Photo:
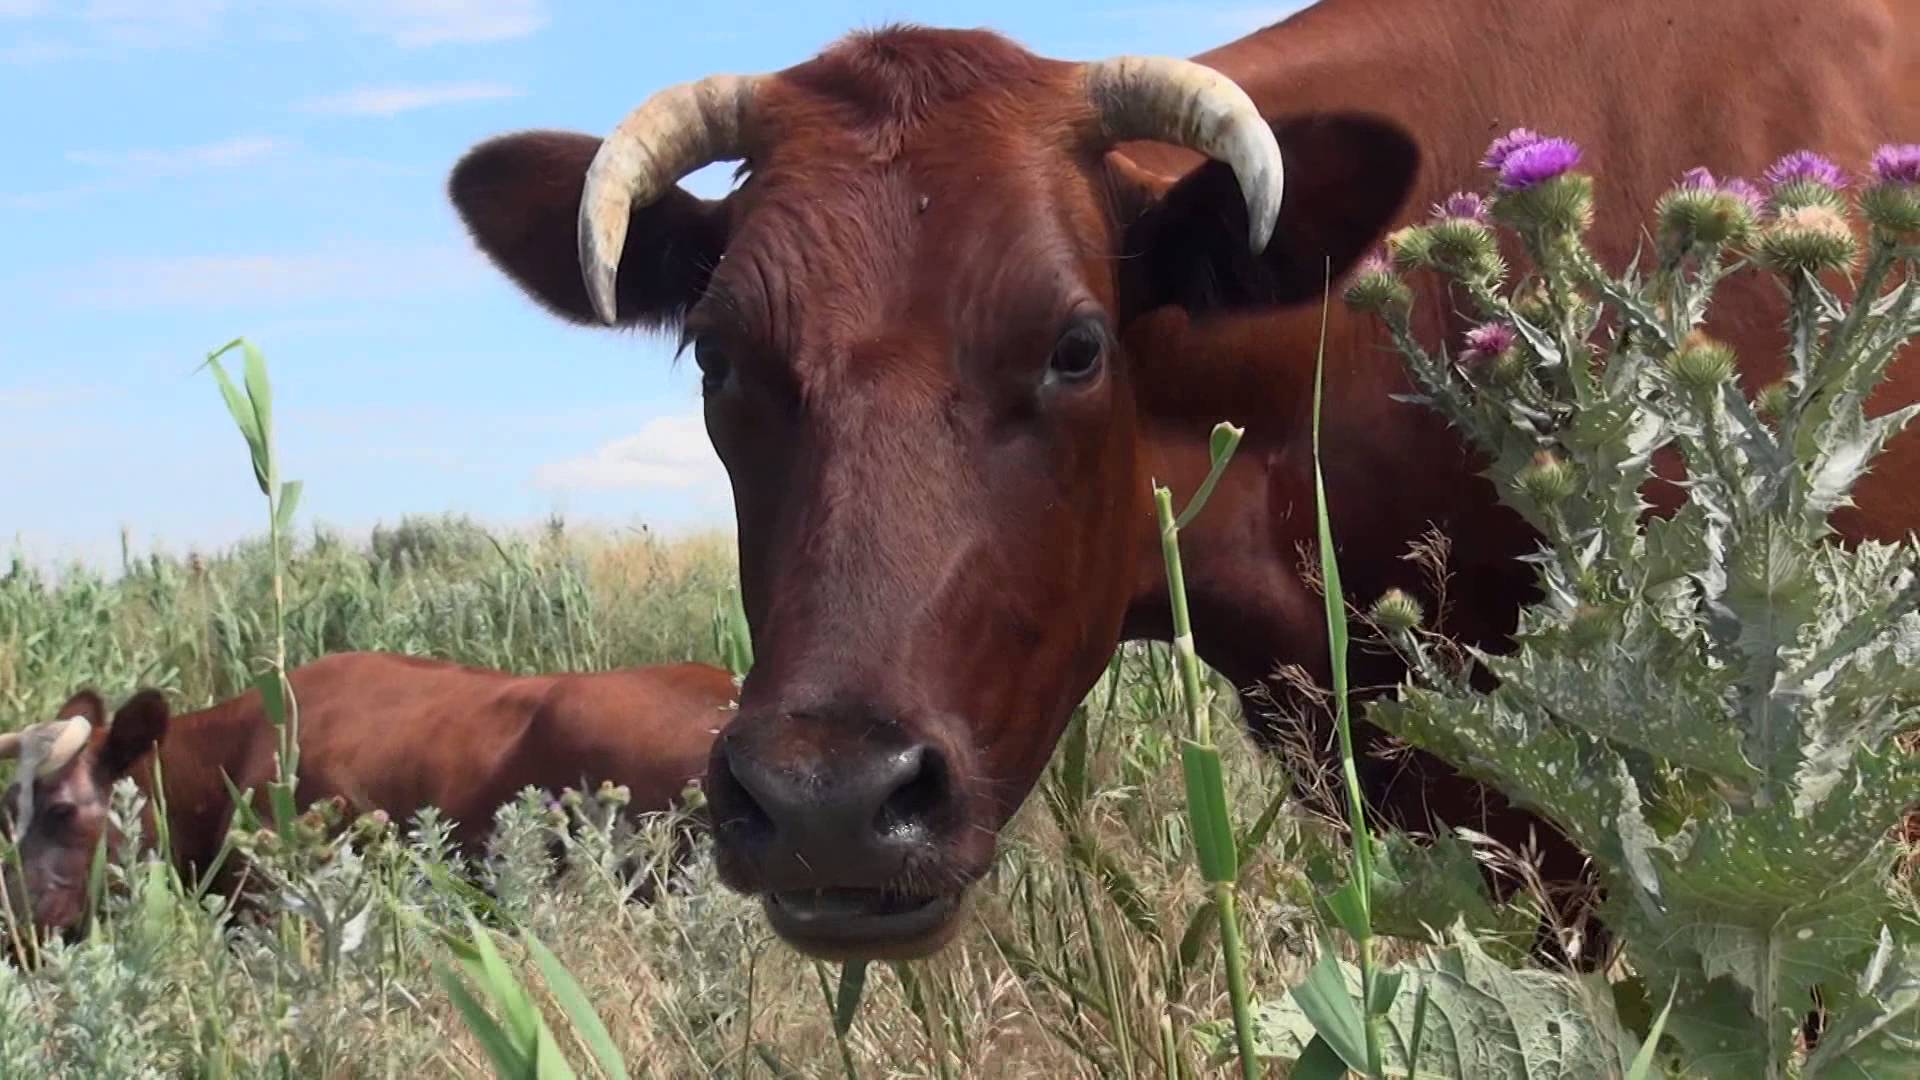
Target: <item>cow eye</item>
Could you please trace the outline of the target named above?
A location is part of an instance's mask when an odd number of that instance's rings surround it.
[[[725,385],[730,371],[731,362],[720,346],[707,337],[702,337],[696,340],[694,347],[695,362],[702,374],[702,391],[706,394],[716,393]]]
[[[71,822],[75,815],[76,811],[74,804],[66,802],[48,804],[43,813],[45,822],[51,827],[60,828]]]
[[[1070,326],[1057,341],[1050,359],[1048,373],[1050,379],[1067,382],[1083,382],[1099,372],[1106,351],[1107,337],[1101,325],[1091,320],[1080,320]]]

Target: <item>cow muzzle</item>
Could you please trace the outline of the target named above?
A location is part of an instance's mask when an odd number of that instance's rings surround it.
[[[715,744],[708,782],[721,876],[730,886],[762,898],[771,926],[802,952],[825,958],[905,958],[930,953],[946,942],[957,922],[966,890],[991,857],[991,831],[971,827],[955,753],[904,725],[857,707],[741,714]],[[985,832],[986,852],[970,851],[963,838]]]

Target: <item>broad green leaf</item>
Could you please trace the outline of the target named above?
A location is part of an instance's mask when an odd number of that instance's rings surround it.
[[[273,460],[274,437],[271,390],[264,357],[255,345],[248,341],[243,341],[242,346],[244,357],[244,380],[248,400],[254,416],[255,429],[266,463],[266,483],[262,490],[270,494],[277,485],[277,473]]]
[[[298,506],[303,489],[302,481],[295,480],[286,482],[281,485],[276,513],[275,524],[277,530],[283,537],[287,535]]]
[[[1368,1069],[1365,1019],[1359,1001],[1359,984],[1356,978],[1350,987],[1343,977],[1343,966],[1329,945],[1323,941],[1320,958],[1305,980],[1291,991],[1291,999],[1313,1032],[1330,1047],[1349,1068],[1364,1074]]]
[[[1181,753],[1186,782],[1188,813],[1193,828],[1196,851],[1204,879],[1210,882],[1233,882],[1237,880],[1236,847],[1226,795],[1221,759],[1217,748],[1183,740]]]
[[[1807,1080],[1874,1080],[1910,1076],[1920,1060],[1920,944],[1899,942],[1890,930],[1883,928],[1878,945],[1862,973],[1850,1001],[1832,1016],[1806,1068]]]
[[[1362,891],[1360,883],[1356,880],[1349,880],[1339,888],[1323,898],[1323,906],[1333,921],[1355,939],[1363,938],[1371,934],[1371,918],[1369,908],[1369,899]]]

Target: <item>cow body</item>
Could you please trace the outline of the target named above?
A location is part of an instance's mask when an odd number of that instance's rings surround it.
[[[1920,136],[1920,2],[1905,0],[1575,3],[1571,0],[1328,0],[1197,59],[1238,84],[1278,141],[1287,179],[1271,241],[1262,243],[1263,174],[1241,105],[1188,69],[1158,80],[1038,58],[990,33],[897,29],[855,36],[794,69],[649,99],[610,140],[548,132],[503,137],[475,149],[454,172],[450,194],[482,249],[531,295],[564,319],[682,328],[703,372],[707,425],[735,489],[745,600],[758,662],[709,772],[723,877],[766,898],[775,928],[817,955],[909,955],[937,947],[993,851],[993,835],[1033,787],[1070,714],[1120,640],[1171,634],[1151,483],[1190,494],[1208,469],[1208,432],[1221,419],[1245,426],[1246,443],[1182,545],[1199,654],[1243,688],[1261,687],[1281,664],[1328,676],[1323,613],[1301,565],[1315,534],[1309,416],[1324,295],[1368,248],[1454,190],[1486,186],[1474,164],[1491,138],[1520,124],[1579,141],[1598,180],[1596,251],[1620,267],[1640,244],[1657,197],[1691,166],[1753,177],[1784,152],[1809,147],[1860,168],[1877,144]],[[1333,304],[1326,320],[1325,475],[1345,585],[1362,605],[1390,586],[1427,596],[1445,634],[1498,649],[1531,591],[1530,571],[1513,560],[1535,541],[1435,414],[1392,399],[1408,382],[1380,327]],[[1375,806],[1410,828],[1475,825],[1517,846],[1540,824],[1419,755],[1366,763],[1361,780]],[[1838,524],[1848,538],[1900,536],[1919,521],[1920,435],[1900,436]],[[1710,329],[1740,349],[1749,387],[1778,375],[1782,306],[1764,281],[1726,285]],[[745,183],[718,202],[637,180],[630,208],[608,187],[646,162],[745,158]],[[1436,605],[1407,546],[1433,529],[1451,542],[1447,604]],[[1462,328],[1436,283],[1420,282],[1422,334],[1451,342]],[[1386,657],[1356,655],[1355,685],[1390,686],[1401,673]],[[1139,116],[1191,98],[1208,103],[1141,138]],[[1898,362],[1881,400],[1920,398],[1920,370]],[[1575,877],[1579,853],[1551,842],[1549,877]]]
[[[731,714],[735,688],[728,672],[703,664],[663,665],[599,673],[524,676],[393,654],[343,652],[312,662],[288,675],[299,710],[300,759],[297,805],[339,798],[353,815],[378,810],[400,821],[431,805],[448,817],[457,844],[477,853],[492,830],[494,812],[525,788],[591,790],[604,781],[630,789],[629,812],[668,810],[688,784],[701,778],[714,737]],[[154,839],[153,764],[159,765],[172,857],[183,872],[197,875],[214,866],[235,810],[228,786],[254,792],[257,812],[268,815],[266,789],[275,777],[278,737],[257,690],[192,714],[169,718],[158,693],[137,694],[108,724],[98,697],[82,692],[60,714],[88,716],[96,730],[86,749],[58,772],[37,782],[31,827],[21,843],[29,893],[43,912],[42,925],[64,926],[79,916],[81,897],[64,898],[33,880],[36,852],[50,865],[66,855],[83,867],[104,822],[105,794],[119,776],[130,776],[148,799],[146,839]],[[84,884],[85,876],[54,870],[42,877],[63,884]]]

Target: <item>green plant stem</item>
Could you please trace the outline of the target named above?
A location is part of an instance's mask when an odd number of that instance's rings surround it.
[[[1229,822],[1211,810],[1200,812],[1201,807],[1224,807],[1228,804],[1218,770],[1217,748],[1212,744],[1209,712],[1202,700],[1199,662],[1194,645],[1178,543],[1179,519],[1173,512],[1171,491],[1155,485],[1154,496],[1166,566],[1174,633],[1174,648],[1191,737],[1188,747],[1187,796],[1204,872],[1209,879],[1212,901],[1219,915],[1222,948],[1242,1076],[1247,1080],[1257,1080],[1259,1068],[1252,1009],[1247,989],[1244,944],[1240,936],[1235,899],[1237,872],[1233,858],[1234,842]],[[1237,442],[1237,432],[1222,445],[1217,439],[1214,466],[1210,479],[1219,475]],[[1202,758],[1210,759],[1213,767],[1205,780],[1194,762]],[[1188,520],[1199,510],[1198,498],[1185,516]],[[1210,858],[1206,853],[1209,847],[1221,854]]]

